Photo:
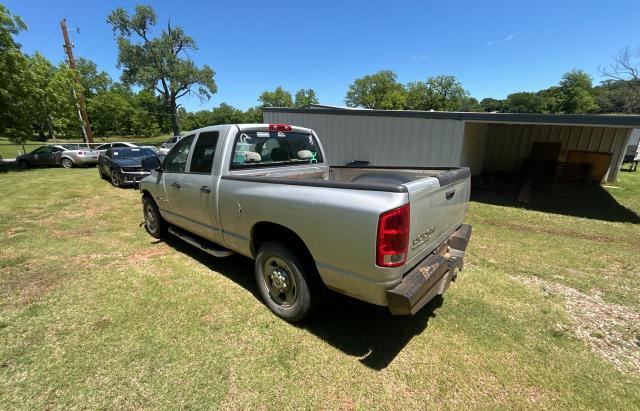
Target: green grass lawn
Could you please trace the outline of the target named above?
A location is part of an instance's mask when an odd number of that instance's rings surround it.
[[[253,280],[253,261],[240,257],[214,259],[177,240],[159,243],[144,232],[138,191],[115,189],[98,178],[97,169],[39,169],[20,172],[4,167],[0,177],[0,409],[138,408],[307,408],[373,409],[509,408],[640,409],[640,332],[633,323],[640,310],[640,173],[621,173],[620,182],[606,191],[594,187],[599,202],[577,202],[571,206],[551,205],[545,192],[534,191],[532,203],[526,206],[487,201],[472,201],[468,221],[475,228],[464,271],[443,298],[433,302],[414,317],[391,317],[385,309],[332,295],[324,309],[299,327],[277,319],[259,300]]]

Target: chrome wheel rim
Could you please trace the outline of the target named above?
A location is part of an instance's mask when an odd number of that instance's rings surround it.
[[[62,166],[65,168],[71,168],[72,164],[72,162],[68,159],[63,159],[62,162]]]
[[[276,256],[272,256],[265,259],[263,266],[263,280],[272,301],[282,307],[289,307],[296,303],[297,295],[297,286],[291,266],[281,258]]]
[[[113,185],[117,187],[120,186],[120,183],[118,178],[116,174],[114,173],[112,173],[111,176],[111,180]]]
[[[154,233],[157,227],[157,217],[155,211],[152,206],[148,205],[147,205],[145,213],[145,223],[147,227],[148,230]]]

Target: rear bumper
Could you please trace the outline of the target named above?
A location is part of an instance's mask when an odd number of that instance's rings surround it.
[[[98,158],[98,156],[77,156],[72,159],[75,165],[93,165],[97,164]]]
[[[452,234],[450,238],[441,245],[438,250],[424,259],[414,268],[406,274],[398,285],[387,291],[387,303],[392,315],[413,315],[436,296],[444,293],[453,279],[454,281],[457,275],[456,270],[462,270],[464,254],[471,236],[472,229],[471,225],[463,225]]]

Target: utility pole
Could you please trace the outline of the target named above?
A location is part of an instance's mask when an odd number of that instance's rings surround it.
[[[79,115],[82,125],[84,137],[86,143],[93,143],[93,133],[90,126],[88,115],[86,109],[86,105],[83,93],[80,90],[77,94],[74,89],[74,94],[77,98]],[[66,23],[66,19],[62,19],[60,23],[65,43],[64,47],[68,57],[69,65],[74,75],[75,82],[79,87],[80,83],[79,76],[78,76],[76,63],[73,55],[72,48],[69,38]]]

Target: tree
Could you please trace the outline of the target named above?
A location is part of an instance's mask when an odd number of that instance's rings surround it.
[[[545,106],[545,99],[536,93],[528,92],[516,92],[508,95],[503,105],[503,111],[511,113],[542,113]]]
[[[418,81],[407,84],[406,99],[406,104],[409,109],[418,110],[459,111],[465,109],[473,108],[474,111],[479,108],[477,101],[473,104],[468,91],[464,89],[460,83],[454,76],[443,75],[428,78],[426,82]]]
[[[319,102],[313,89],[301,89],[296,92],[295,97],[294,107],[305,107],[312,104],[318,104]]]
[[[612,63],[606,68],[600,68],[600,74],[611,79],[602,83],[602,85],[593,90],[596,94],[597,103],[600,105],[602,111],[609,112],[640,113],[640,46],[633,51],[629,46],[619,50]]]
[[[603,76],[618,80],[629,80],[640,81],[640,47],[633,51],[629,46],[627,46],[620,50],[619,50],[612,63],[607,67],[600,67],[600,72]]]
[[[404,86],[397,82],[397,76],[392,70],[383,70],[371,75],[367,75],[362,78],[358,78],[350,85],[344,102],[351,107],[362,107],[370,109],[404,109],[406,104],[406,95]]]
[[[504,101],[502,100],[491,98],[484,98],[480,103],[481,110],[485,112],[498,112],[502,110],[503,109]]]
[[[590,75],[581,70],[573,70],[564,74],[558,88],[560,108],[562,113],[582,113],[591,112],[599,110],[592,92],[592,79]]]
[[[21,50],[21,46],[15,40],[13,36],[26,29],[26,25],[19,16],[13,15],[0,3],[0,132],[8,134],[17,144],[29,138],[30,125],[28,108],[25,103],[27,102],[29,79],[28,60]]]
[[[293,102],[292,98],[291,93],[278,86],[275,90],[271,91],[264,91],[258,98],[261,107],[293,107]]]
[[[78,73],[85,97],[89,98],[98,93],[107,91],[112,83],[111,77],[104,71],[98,71],[97,66],[94,62],[81,56],[76,62]]]
[[[167,111],[171,116],[172,129],[175,136],[180,134],[177,112],[179,106],[177,102],[180,98],[190,93],[203,100],[207,100],[218,91],[214,78],[215,72],[206,64],[199,69],[187,53],[197,49],[195,41],[179,26],[173,27],[170,22],[157,38],[151,38],[150,32],[156,24],[157,18],[153,9],[148,6],[136,5],[135,13],[132,17],[121,7],[114,10],[107,18],[117,36],[119,52],[118,57],[118,66],[123,70],[122,79],[125,84],[134,84],[150,90],[155,90],[161,97]]]
[[[77,130],[80,124],[77,115],[75,99],[73,93],[76,87],[71,70],[67,65],[62,63],[57,67],[53,66],[45,57],[36,52],[33,56],[29,57],[29,77],[28,94],[24,96],[24,102],[29,110],[30,124],[35,132],[44,140],[44,131],[48,131],[49,138],[56,138],[56,130],[63,131]]]

